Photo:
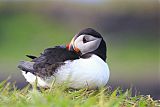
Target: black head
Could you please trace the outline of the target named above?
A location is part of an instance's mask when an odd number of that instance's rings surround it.
[[[101,34],[94,30],[95,29],[89,28],[88,28],[81,30],[76,36],[79,37],[77,36],[84,35],[90,35],[94,37],[101,38],[102,38]],[[77,37],[75,37],[75,38],[76,38]]]
[[[78,34],[77,33],[74,37],[71,42],[69,46],[69,49],[73,48],[75,52],[79,53],[80,55],[80,57],[87,58],[94,54],[98,55],[100,57],[105,61],[106,59],[106,44],[104,40],[103,39],[103,38],[100,33],[99,33],[93,29],[91,28],[87,28],[83,30],[81,30]]]

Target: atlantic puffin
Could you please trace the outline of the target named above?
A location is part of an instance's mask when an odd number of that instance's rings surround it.
[[[91,28],[87,28],[82,30],[74,36],[69,44],[67,45],[56,46],[52,48],[48,48],[44,50],[45,51],[39,55],[41,56],[35,57],[37,56],[27,55],[27,56],[33,60],[29,61],[20,61],[18,67],[21,71],[27,82],[31,83],[29,84],[34,84],[37,79],[37,85],[38,87],[49,88],[51,87],[53,82],[56,84],[62,84],[66,82],[68,82],[67,86],[68,88],[81,89],[81,88],[96,89],[102,87],[104,87],[107,83],[109,79],[110,73],[108,65],[106,62],[106,44],[103,38],[100,33]]]

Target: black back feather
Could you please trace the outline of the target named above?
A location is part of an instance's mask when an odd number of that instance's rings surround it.
[[[33,59],[38,58],[36,56],[30,55],[26,55],[27,57]]]
[[[57,46],[53,48],[49,48],[45,49],[43,53],[38,57],[33,59],[32,62],[35,62],[33,66],[34,71],[36,71],[33,73],[41,77],[46,77],[46,76],[48,77],[54,74],[59,67],[64,64],[65,64],[64,61],[69,60],[74,60],[79,58],[79,57],[76,53],[72,51],[68,51],[67,49],[60,46]]]

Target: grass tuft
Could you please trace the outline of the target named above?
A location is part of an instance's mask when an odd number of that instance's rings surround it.
[[[112,91],[110,87],[102,88],[98,90],[90,90],[84,89],[78,90],[70,89],[66,89],[65,85],[60,85],[55,86],[50,89],[41,89],[43,88],[37,89],[35,84],[32,89],[30,85],[28,85],[22,89],[17,89],[15,85],[15,83],[11,83],[6,81],[4,81],[0,83],[0,106],[5,107],[55,107],[156,107],[160,106],[160,101],[156,100],[153,100],[150,95],[141,95],[131,96],[132,94],[132,90],[131,89],[124,91],[121,90],[123,89],[117,88],[116,90]]]

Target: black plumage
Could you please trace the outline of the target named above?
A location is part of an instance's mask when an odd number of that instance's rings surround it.
[[[27,70],[27,69],[24,65],[23,67],[23,63],[20,63],[18,67],[22,70],[26,71],[27,72],[32,72],[32,73],[44,78],[44,77],[48,77],[52,76],[61,65],[65,64],[64,61],[71,60],[71,61],[79,58],[78,54],[77,54],[73,51],[68,51],[65,47],[59,46],[57,46],[53,48],[49,48],[45,49],[43,53],[38,57],[30,57],[31,55],[29,57],[33,60],[30,62],[34,62],[33,66],[33,70],[31,71],[32,70]]]
[[[26,55],[27,57],[33,59],[38,58],[36,56],[30,55]]]

